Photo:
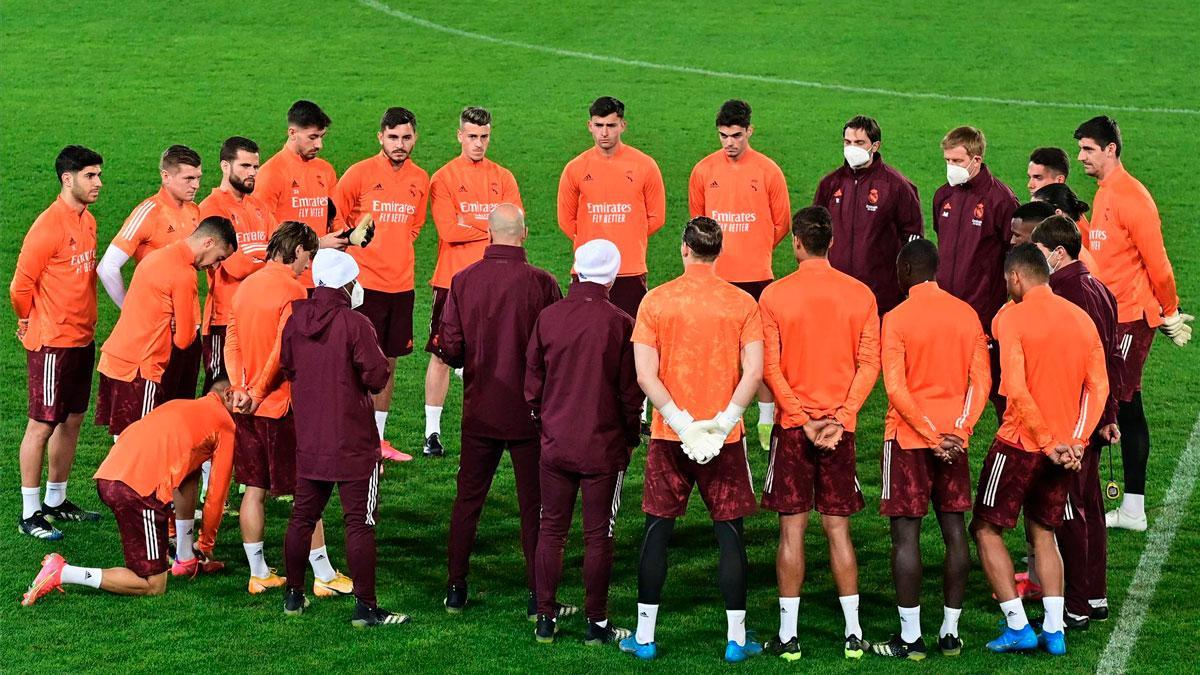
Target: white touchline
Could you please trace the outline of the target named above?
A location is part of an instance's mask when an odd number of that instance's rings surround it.
[[[1124,601],[1120,606],[1115,626],[1097,667],[1097,673],[1118,675],[1125,672],[1128,661],[1137,642],[1141,628],[1160,579],[1162,568],[1167,559],[1179,526],[1184,517],[1200,471],[1200,417],[1198,417],[1183,453],[1179,459],[1170,485],[1166,493],[1161,514],[1155,519]]]
[[[703,76],[862,94],[870,94],[903,98],[1068,109],[1188,115],[1200,115],[1200,109],[1161,107],[1147,107],[1085,103],[1060,102],[978,96],[951,95],[931,92],[911,92],[872,87],[863,87],[750,74],[718,71],[693,67],[652,62],[558,48],[512,40],[464,30],[436,23],[393,8],[377,0],[359,0],[360,4],[412,24],[460,37],[559,56],[651,69]]]

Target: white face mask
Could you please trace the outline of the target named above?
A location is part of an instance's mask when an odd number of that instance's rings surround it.
[[[359,282],[355,279],[350,295],[350,304],[352,309],[356,309],[362,305],[364,301],[364,296],[365,294],[364,289]]]
[[[947,177],[947,181],[950,186],[958,186],[968,181],[970,177],[969,168],[953,164],[947,163],[946,173]]]
[[[872,155],[868,150],[854,145],[844,146],[844,156],[847,163],[851,168],[856,169],[863,167],[870,162]]]

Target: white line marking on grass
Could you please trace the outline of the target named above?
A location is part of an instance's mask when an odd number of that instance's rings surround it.
[[[1200,471],[1200,417],[1198,417],[1184,451],[1178,461],[1172,480],[1165,497],[1162,511],[1148,532],[1146,544],[1124,601],[1119,610],[1117,621],[1097,667],[1097,673],[1116,674],[1124,673],[1160,579],[1162,568],[1167,559],[1179,525],[1184,517]]]
[[[460,29],[433,22],[393,8],[377,0],[359,0],[360,4],[414,25],[460,37],[563,57],[574,58],[620,65],[703,76],[844,92],[858,94],[867,94],[914,99],[1068,109],[1186,115],[1200,115],[1200,109],[1164,107],[1147,107],[1086,103],[1060,102],[978,96],[951,95],[931,92],[912,92],[873,87],[863,87],[743,73],[725,72],[687,66],[659,63],[552,47],[502,38]]]

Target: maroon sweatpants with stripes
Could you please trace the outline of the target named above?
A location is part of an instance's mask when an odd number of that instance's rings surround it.
[[[376,608],[376,549],[375,526],[378,515],[378,489],[379,469],[378,464],[371,475],[360,480],[334,482],[297,478],[292,513],[285,537],[285,555],[287,587],[304,592],[311,540],[316,523],[320,519],[335,486],[338,490],[344,518],[346,556],[353,583],[355,597],[369,607]]]
[[[534,561],[538,537],[540,498],[539,478],[540,439],[536,438],[520,440],[503,440],[475,436],[464,433],[461,438],[460,464],[457,479],[457,491],[450,518],[448,552],[448,585],[465,587],[468,576],[470,557],[475,541],[483,506],[505,449],[509,451],[514,470],[520,518],[520,538],[526,565],[527,588],[532,592],[535,588]]]
[[[607,619],[607,605],[613,558],[613,543],[616,515],[620,505],[620,493],[624,472],[593,475],[574,473],[543,463],[540,471],[542,506],[537,548],[536,572],[538,614],[555,615],[556,592],[562,577],[563,553],[573,515],[577,495],[582,492],[582,512],[584,545],[583,578],[585,594],[585,617],[593,622]]]
[[[1107,598],[1107,538],[1102,490],[1099,479],[1099,469],[1101,446],[1093,442],[1086,449],[1079,472],[1073,476],[1068,489],[1068,502],[1064,519],[1056,534],[1064,566],[1065,582],[1065,605],[1068,612],[1077,616],[1087,616],[1091,613],[1089,600],[1098,600]]]

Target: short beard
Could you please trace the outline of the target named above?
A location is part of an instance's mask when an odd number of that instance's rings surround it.
[[[229,182],[232,188],[244,195],[252,194],[254,188],[253,184],[249,185],[237,178],[231,175],[229,179]]]

